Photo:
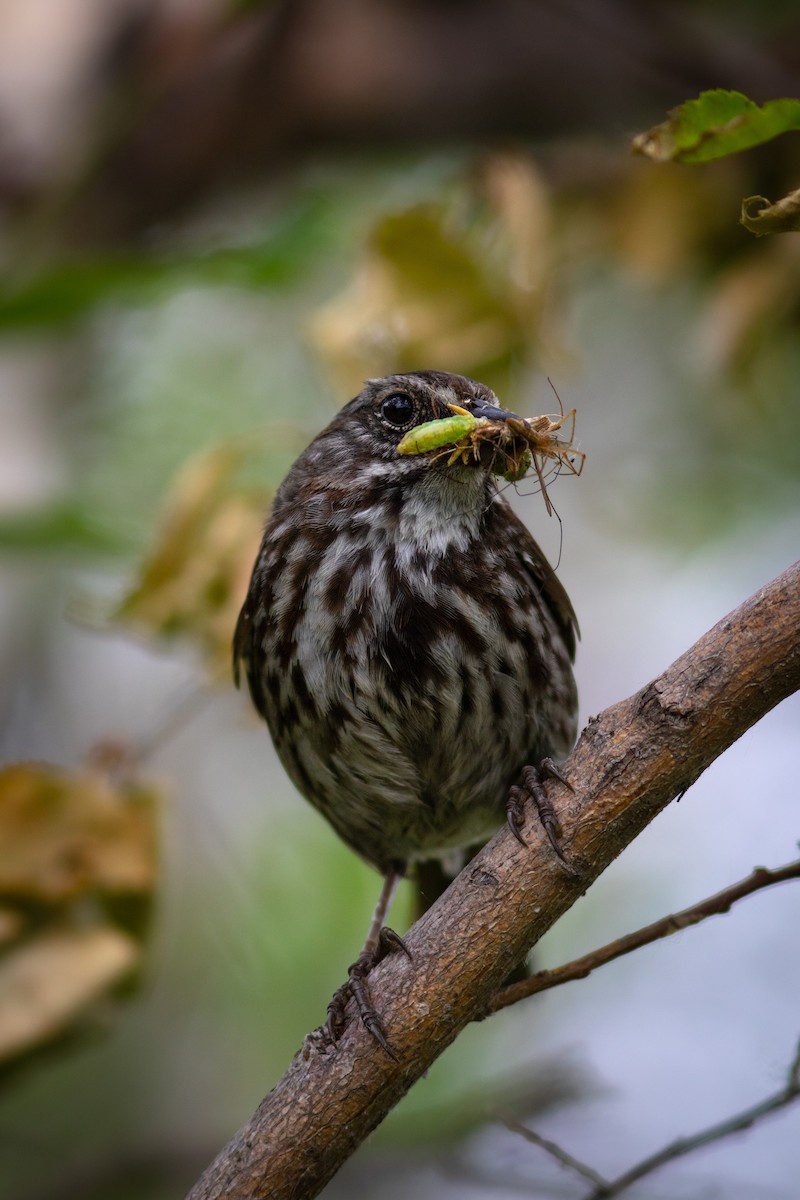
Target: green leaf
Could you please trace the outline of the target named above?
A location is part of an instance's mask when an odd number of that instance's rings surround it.
[[[774,99],[760,106],[739,92],[716,89],[708,91],[670,111],[668,120],[635,138],[632,145],[633,151],[659,162],[673,161],[688,163],[698,163],[730,155],[760,144],[788,131],[800,129],[800,99]]]
[[[752,196],[742,200],[742,212],[740,223],[757,237],[771,233],[800,232],[800,188],[774,203],[760,196]]]

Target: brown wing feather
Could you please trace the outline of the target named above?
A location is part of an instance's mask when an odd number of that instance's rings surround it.
[[[574,661],[577,641],[580,637],[579,625],[571,602],[563,585],[560,581],[540,548],[526,527],[513,511],[508,509],[508,518],[516,527],[518,551],[519,557],[527,571],[533,579],[561,633],[572,661]]]
[[[265,699],[261,674],[254,664],[254,639],[256,635],[254,624],[256,602],[253,599],[252,585],[238,618],[233,639],[233,676],[236,687],[240,686],[243,673],[246,677],[250,693],[255,707],[262,717],[266,717]]]

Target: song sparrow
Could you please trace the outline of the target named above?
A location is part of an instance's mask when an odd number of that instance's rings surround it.
[[[277,492],[234,637],[235,676],[244,668],[254,704],[269,726],[279,757],[295,785],[355,852],[386,878],[363,954],[351,970],[351,985],[370,1029],[385,1046],[385,1038],[360,984],[375,956],[394,885],[403,874],[480,844],[496,831],[511,791],[510,822],[519,835],[523,799],[543,797],[530,765],[569,752],[576,735],[576,691],[571,668],[577,627],[570,600],[531,535],[498,493],[492,447],[476,461],[453,463],[439,450],[403,458],[396,449],[404,433],[419,423],[450,415],[452,404],[496,421],[510,418],[489,388],[461,376],[431,370],[370,380],[300,456]],[[544,815],[552,841],[557,827],[552,809]]]

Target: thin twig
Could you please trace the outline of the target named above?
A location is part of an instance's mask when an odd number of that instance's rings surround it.
[[[576,1158],[563,1149],[560,1145],[542,1136],[524,1125],[508,1114],[498,1113],[498,1118],[510,1131],[518,1134],[527,1141],[545,1150],[548,1154],[562,1165],[580,1175],[591,1183],[598,1189],[611,1187],[611,1183],[587,1164]],[[602,1191],[602,1195],[608,1194]]]
[[[488,1015],[499,1011],[529,996],[571,981],[584,978],[600,966],[662,938],[690,927],[712,916],[727,913],[735,903],[767,887],[794,879],[800,879],[800,858],[774,870],[758,867],[746,878],[726,888],[720,892],[678,913],[665,916],[655,922],[559,967],[538,972],[526,979],[502,989],[492,997],[487,1010]]]
[[[199,715],[210,704],[215,690],[208,684],[187,687],[186,692],[171,703],[167,712],[161,715],[148,734],[141,738],[135,748],[136,759],[140,762],[149,760]]]
[[[542,1148],[562,1165],[571,1169],[593,1184],[593,1191],[587,1194],[586,1200],[604,1200],[618,1196],[634,1183],[670,1162],[749,1128],[767,1116],[787,1106],[800,1098],[800,1041],[787,1073],[786,1082],[782,1088],[762,1101],[718,1123],[687,1137],[679,1138],[647,1157],[613,1180],[607,1180],[592,1168],[571,1155],[556,1143],[544,1138],[511,1118],[500,1117],[506,1127],[522,1136],[528,1141]]]

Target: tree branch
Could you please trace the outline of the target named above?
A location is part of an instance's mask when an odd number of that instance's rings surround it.
[[[800,1041],[798,1043],[783,1087],[760,1102],[692,1135],[676,1139],[614,1179],[607,1180],[587,1164],[571,1155],[556,1143],[544,1138],[509,1116],[499,1116],[507,1128],[543,1149],[561,1164],[579,1174],[594,1185],[586,1200],[605,1200],[619,1195],[634,1183],[663,1166],[681,1157],[749,1128],[769,1115],[797,1101],[800,1096]]]
[[[685,792],[712,761],[771,708],[800,687],[800,566],[799,562],[736,609],[643,690],[589,721],[565,767],[575,792],[551,781],[547,788],[561,816],[564,849],[577,872],[565,871],[534,821],[527,826],[528,846],[521,846],[504,827],[412,929],[406,940],[414,959],[392,954],[374,970],[369,984],[398,1059],[394,1062],[378,1047],[353,1014],[337,1047],[325,1052],[318,1039],[308,1037],[282,1079],[192,1189],[189,1200],[285,1200],[316,1195],[348,1157],[469,1022],[484,1013],[507,973],[671,799]]]
[[[654,922],[559,967],[538,972],[526,979],[504,988],[491,998],[487,1015],[497,1012],[527,997],[571,981],[584,978],[597,968],[655,941],[690,927],[712,916],[727,913],[734,903],[772,885],[800,878],[800,859],[773,870],[758,867],[746,878],[697,904],[678,913],[667,915]]]

